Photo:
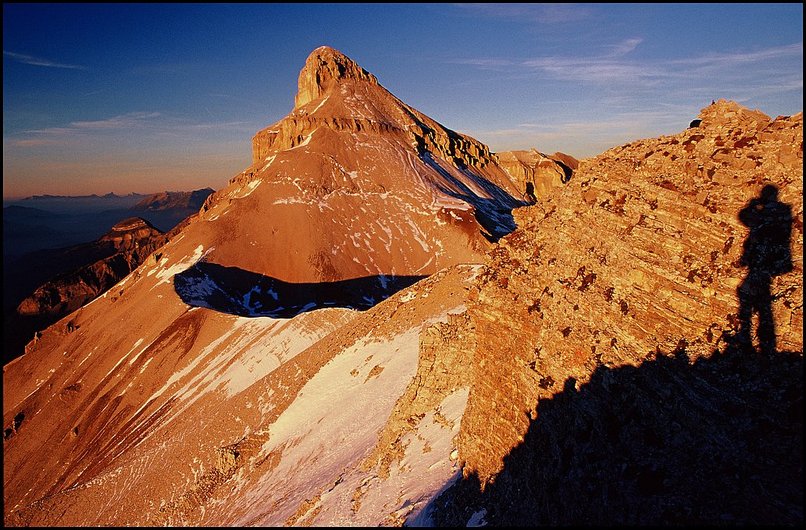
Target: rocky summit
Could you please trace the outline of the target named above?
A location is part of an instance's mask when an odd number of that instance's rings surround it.
[[[647,524],[795,524],[803,521],[802,398],[803,265],[802,114],[772,118],[725,100],[709,105],[678,134],[628,143],[586,160],[534,150],[497,154],[471,137],[452,131],[397,99],[371,74],[332,47],[315,49],[302,67],[293,111],[252,138],[253,163],[206,199],[199,212],[109,291],[40,332],[21,357],[3,366],[4,516],[5,525],[340,526]],[[133,220],[109,235],[122,245],[142,227]]]

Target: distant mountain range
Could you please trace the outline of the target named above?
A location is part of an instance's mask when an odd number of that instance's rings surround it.
[[[168,231],[189,215],[198,212],[206,199],[214,191],[210,188],[191,191],[166,191],[148,195],[142,194],[117,195],[113,193],[102,195],[63,196],[55,195],[36,195],[20,200],[4,201],[3,216],[3,259],[16,258],[27,253],[46,248],[54,249],[96,240],[104,234],[111,226],[128,217],[141,217],[162,231]]]
[[[105,198],[109,199],[118,198],[141,197],[146,197],[147,195],[135,193],[133,192],[128,194],[120,195],[111,192],[103,195],[92,194],[88,195],[69,196],[71,195],[56,195],[46,194],[29,196],[19,200],[30,201],[60,199],[90,199]]]
[[[167,191],[154,194],[145,197],[136,204],[133,208],[135,210],[156,211],[160,211],[185,208],[197,211],[202,206],[204,202],[215,190],[208,188],[188,192],[182,191]]]

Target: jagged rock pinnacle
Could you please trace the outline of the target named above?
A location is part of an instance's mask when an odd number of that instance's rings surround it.
[[[341,81],[346,79],[367,81],[372,84],[377,84],[377,78],[365,70],[352,60],[337,50],[326,46],[322,46],[314,50],[307,59],[305,64],[300,73],[298,83],[298,92],[295,99],[295,107],[298,108],[319,97]]]

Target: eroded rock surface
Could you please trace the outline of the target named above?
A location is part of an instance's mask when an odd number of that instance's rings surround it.
[[[724,100],[703,109],[699,125],[676,135],[632,142],[582,162],[569,183],[537,206],[516,211],[518,229],[498,243],[472,291],[468,312],[476,337],[473,382],[460,437],[460,453],[468,479],[442,509],[443,514],[461,506],[447,521],[463,525],[473,514],[498,524],[645,524],[661,522],[791,522],[802,518],[802,457],[797,447],[802,444],[803,226],[802,114],[774,119]],[[773,341],[758,336],[758,322],[775,330]]]

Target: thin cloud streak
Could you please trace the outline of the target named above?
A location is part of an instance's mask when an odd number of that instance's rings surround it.
[[[506,4],[485,3],[481,4],[453,4],[471,15],[501,18],[508,18],[544,24],[558,24],[578,21],[589,18],[593,13],[591,9],[578,4]]]
[[[40,58],[24,54],[17,53],[4,50],[3,55],[21,63],[36,66],[65,69],[70,69],[87,70],[86,66],[55,62],[48,59]]]
[[[737,65],[755,62],[768,61],[782,58],[802,56],[803,52],[803,42],[750,52],[722,53],[713,53],[704,55],[700,57],[680,59],[671,61],[671,64],[686,66],[723,66],[727,64],[733,65]]]
[[[161,113],[155,112],[134,112],[101,120],[83,121],[75,121],[63,127],[53,127],[42,129],[38,129],[23,131],[23,134],[50,135],[67,135],[85,131],[112,130],[142,128],[147,120],[159,117]]]
[[[608,45],[607,48],[611,48],[612,50],[609,55],[616,57],[622,56],[627,54],[631,52],[637,48],[644,40],[640,38],[631,38],[623,41],[615,45]]]
[[[161,116],[159,112],[135,112],[102,120],[86,121],[77,121],[70,124],[71,128],[90,130],[105,130],[114,129],[135,128],[144,125],[145,121]]]
[[[73,136],[84,137],[88,135],[99,134],[107,135],[111,133],[122,132],[128,133],[135,130],[149,130],[152,135],[178,135],[204,131],[224,130],[251,131],[255,127],[243,121],[189,123],[185,121],[164,117],[160,112],[134,112],[99,120],[75,121],[64,126],[22,131],[19,135],[33,135],[33,138],[25,138],[10,141],[9,145],[20,147],[33,147],[45,145],[56,145],[56,138],[67,139]]]
[[[515,70],[534,74],[543,73],[554,79],[604,84],[627,83],[634,87],[638,84],[645,87],[650,87],[669,80],[699,78],[708,73],[726,72],[733,68],[749,64],[767,63],[778,60],[802,58],[803,52],[802,42],[789,45],[748,52],[724,53],[712,53],[696,57],[676,59],[649,63],[625,58],[644,41],[639,38],[631,38],[614,45],[609,45],[610,50],[603,55],[588,57],[547,56],[518,61],[496,58],[475,58],[454,60],[450,63],[472,66],[484,70]],[[752,72],[738,72],[743,78]]]

